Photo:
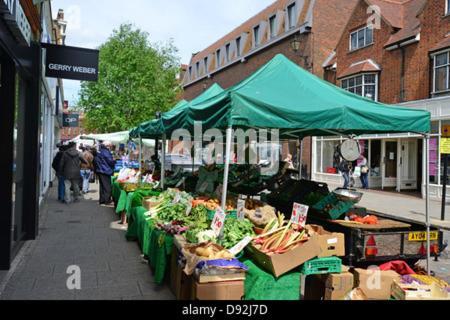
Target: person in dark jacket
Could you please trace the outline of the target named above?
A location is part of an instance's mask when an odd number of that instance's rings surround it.
[[[95,172],[97,174],[100,184],[100,196],[99,201],[100,205],[107,205],[111,204],[112,200],[112,191],[111,178],[114,172],[115,162],[112,155],[110,151],[105,144],[102,143],[96,155],[94,160]]]
[[[63,154],[67,149],[65,145],[59,144],[57,146],[59,150],[54,158],[52,163],[52,167],[55,171],[58,179],[58,201],[62,202],[64,201],[65,193],[65,187],[64,176],[62,172],[60,170],[59,165],[63,155]]]
[[[63,154],[59,166],[59,171],[63,174],[65,181],[65,197],[64,201],[68,204],[78,201],[80,194],[79,182],[81,177],[80,173],[81,163],[86,163],[86,161],[81,154],[81,153],[76,150],[76,143],[70,143],[67,150]],[[71,188],[73,191],[73,198],[71,192]]]

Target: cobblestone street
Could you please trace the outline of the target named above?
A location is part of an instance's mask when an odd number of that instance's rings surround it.
[[[117,223],[112,208],[99,206],[97,201],[98,195],[96,191],[86,195],[84,200],[69,206],[57,202],[54,186],[41,212],[41,224],[39,238],[35,241],[29,242],[20,257],[17,267],[8,274],[4,280],[8,280],[4,288],[0,287],[0,299],[26,299],[37,300],[41,299],[68,300],[118,300],[122,299],[143,300],[166,300],[174,298],[167,286],[158,286],[153,283],[152,273],[148,265],[142,260],[140,250],[136,242],[127,242],[125,238],[125,232]],[[69,290],[66,283],[70,275],[66,270],[71,266],[79,266],[81,271],[81,290]]]

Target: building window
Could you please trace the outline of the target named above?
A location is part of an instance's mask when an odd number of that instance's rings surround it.
[[[369,27],[366,27],[351,33],[350,38],[350,49],[351,51],[359,49],[367,46],[373,43],[373,28]]]
[[[200,74],[200,62],[196,62],[196,73],[198,77]]]
[[[269,18],[269,25],[270,31],[269,29],[270,34],[270,38],[275,38],[277,34],[276,33],[276,15],[275,15]]]
[[[241,55],[241,37],[238,37],[236,40],[236,53],[237,57],[240,57]]]
[[[216,52],[216,63],[217,67],[220,67],[220,61],[221,51],[219,48]]]
[[[190,66],[189,69],[189,76],[192,80],[193,76],[192,71],[192,66]]]
[[[445,15],[450,15],[450,0],[445,0]]]
[[[259,33],[260,29],[259,25],[255,27],[254,28],[254,46],[257,47],[260,43],[260,37]]]
[[[230,58],[230,44],[227,44],[225,48],[226,50],[226,60],[228,63],[231,59]]]
[[[448,91],[450,88],[450,82],[449,71],[450,65],[449,52],[445,52],[434,56],[434,83],[433,88],[434,93],[440,93],[438,92]]]
[[[377,74],[363,74],[352,77],[348,78],[342,80],[342,88],[350,92],[367,98],[376,101],[378,100],[377,93]]]
[[[205,74],[208,73],[208,57],[205,57],[204,60],[204,69],[205,67],[204,71],[205,69]]]
[[[297,14],[296,8],[296,4],[295,2],[293,3],[287,7],[288,19],[288,28],[291,29],[295,28],[297,22],[296,21],[296,12]]]

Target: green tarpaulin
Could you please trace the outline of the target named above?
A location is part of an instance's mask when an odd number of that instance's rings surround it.
[[[178,103],[173,109],[163,114],[161,119],[156,119],[142,124],[130,132],[130,136],[135,138],[139,137],[152,139],[159,138],[164,133],[170,133],[177,129],[182,127],[185,117],[190,106],[202,103],[224,92],[224,90],[217,84],[213,84],[211,87],[190,102],[183,100]]]
[[[193,134],[194,122],[202,122],[203,131],[212,128],[225,129],[229,127],[246,129],[251,128],[267,128],[280,129],[281,138],[294,138],[306,136],[358,135],[365,134],[409,132],[420,133],[426,133],[430,132],[431,117],[429,112],[381,104],[346,91],[327,82],[306,71],[284,56],[279,54],[248,78],[231,88],[220,94],[216,95],[201,103],[189,104],[187,112],[182,112],[172,121],[173,125],[164,126],[165,133],[169,135],[174,130],[182,128],[187,129]]]

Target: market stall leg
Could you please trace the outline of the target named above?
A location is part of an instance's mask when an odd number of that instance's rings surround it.
[[[164,191],[165,170],[166,170],[165,162],[166,154],[166,134],[163,134],[162,142],[161,163],[161,182],[160,180],[161,187]]]
[[[430,234],[430,216],[429,211],[430,207],[429,192],[429,187],[430,177],[429,173],[430,165],[429,161],[430,161],[429,157],[430,143],[430,137],[428,134],[425,136],[426,156],[426,170],[425,168],[426,174],[425,182],[426,186],[426,211],[425,209],[426,214],[426,218],[427,238],[427,270],[429,277],[431,274],[430,266],[431,258],[431,250],[430,245],[431,247]]]
[[[232,139],[233,135],[233,131],[232,127],[229,127],[226,132],[226,151],[224,174],[223,186],[222,197],[222,208],[225,212],[226,208],[227,192],[228,187],[228,183],[229,169],[231,154]]]

